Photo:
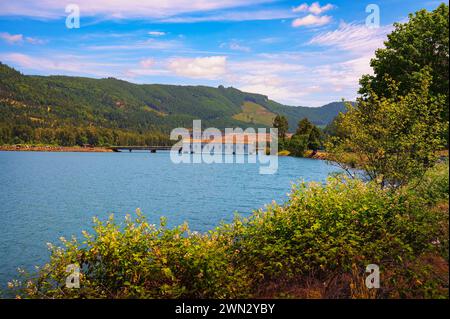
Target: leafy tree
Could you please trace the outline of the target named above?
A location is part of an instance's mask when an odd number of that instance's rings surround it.
[[[308,148],[312,150],[313,150],[313,155],[315,155],[320,147],[321,145],[321,137],[322,133],[321,133],[320,129],[315,126],[313,126],[310,132],[308,139]]]
[[[389,35],[384,48],[376,51],[375,58],[370,62],[375,75],[366,75],[360,80],[361,85],[360,92],[365,98],[374,92],[378,97],[387,96],[390,92],[389,87],[390,83],[389,79],[393,79],[399,86],[395,93],[403,96],[415,89],[415,85],[421,76],[422,69],[426,67],[430,69],[431,79],[429,93],[433,96],[444,95],[447,107],[443,108],[442,121],[448,121],[449,117],[448,103],[449,99],[449,5],[441,4],[438,8],[431,12],[424,9],[409,15],[409,22],[394,24],[395,30]]]
[[[80,146],[85,145],[83,144],[88,144],[88,139],[83,130],[78,130],[76,136],[76,144]]]
[[[356,166],[364,170],[370,179],[378,181],[384,186],[390,186],[397,187],[405,184],[413,178],[422,176],[428,168],[434,165],[436,160],[436,150],[443,146],[442,133],[447,125],[441,120],[442,110],[445,105],[445,99],[441,96],[436,97],[429,94],[431,79],[429,72],[425,70],[420,74],[420,86],[404,96],[399,95],[399,88],[395,81],[390,81],[388,88],[390,97],[379,97],[375,91],[369,91],[367,97],[359,98],[357,106],[349,106],[348,112],[342,116],[339,129],[344,133],[344,137],[333,137],[328,144],[331,160],[336,162],[350,173],[350,165],[346,158],[349,152],[356,157]]]
[[[313,127],[313,125],[307,118],[303,118],[298,122],[298,126],[295,134],[300,135],[309,135],[310,132]]]
[[[74,132],[72,130],[60,129],[57,133],[57,137],[59,141],[59,144],[63,146],[71,146],[75,145],[76,140],[76,136]]]
[[[298,157],[303,157],[308,143],[308,136],[306,135],[293,135],[291,139],[289,141],[287,148],[290,153],[290,155]]]
[[[305,140],[306,138],[306,147],[313,150],[313,154],[315,154],[319,148],[321,144],[321,131],[313,124],[306,118],[304,118],[298,122],[298,126],[296,132],[294,136],[302,136]]]
[[[18,125],[13,128],[13,136],[17,138],[16,141],[22,142],[26,142],[30,140],[32,137],[32,130],[29,126],[25,125]]]
[[[342,132],[342,130],[340,130],[341,125],[340,123],[342,120],[344,114],[343,113],[339,113],[333,120],[332,122],[331,122],[325,127],[324,132],[326,135],[331,136],[336,136],[341,138],[345,137],[345,132]]]
[[[273,122],[273,127],[278,129],[278,136],[281,140],[285,141],[285,137],[289,127],[288,126],[288,122],[286,117],[278,114],[274,119]]]

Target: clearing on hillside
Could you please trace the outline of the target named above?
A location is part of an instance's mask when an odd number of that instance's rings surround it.
[[[268,110],[262,106],[253,102],[247,101],[242,105],[242,112],[233,116],[234,119],[244,122],[248,123],[257,124],[262,124],[271,127],[274,119],[276,115]]]

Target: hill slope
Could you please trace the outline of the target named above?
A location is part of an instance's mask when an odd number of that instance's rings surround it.
[[[231,87],[227,88],[220,86],[216,88],[203,86],[149,85],[139,85],[113,78],[101,79],[61,76],[34,76],[24,75],[0,62],[0,128],[12,130],[18,126],[26,126],[33,130],[39,128],[61,128],[65,127],[94,128],[109,130],[109,133],[122,131],[131,134],[143,134],[147,132],[158,132],[166,134],[175,127],[191,127],[193,119],[201,119],[204,127],[213,126],[221,129],[227,127],[270,126],[271,120],[274,114],[282,114],[288,118],[291,130],[295,130],[296,123],[305,116],[317,125],[326,125],[341,111],[346,109],[342,102],[334,103],[317,108],[286,106],[270,100],[264,95],[243,92]],[[18,135],[12,131],[11,135]]]

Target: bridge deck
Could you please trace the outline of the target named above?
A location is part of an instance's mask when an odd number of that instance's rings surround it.
[[[171,150],[172,146],[114,146],[109,148],[115,152],[128,151],[130,152],[134,150],[144,151],[147,150],[151,152],[156,152],[157,150],[162,151],[166,151]]]

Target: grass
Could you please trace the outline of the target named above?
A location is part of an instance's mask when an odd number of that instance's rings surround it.
[[[244,122],[248,123],[257,124],[262,124],[271,127],[274,119],[276,115],[268,110],[262,106],[253,102],[246,101],[242,106],[242,112],[233,116],[234,119]]]

